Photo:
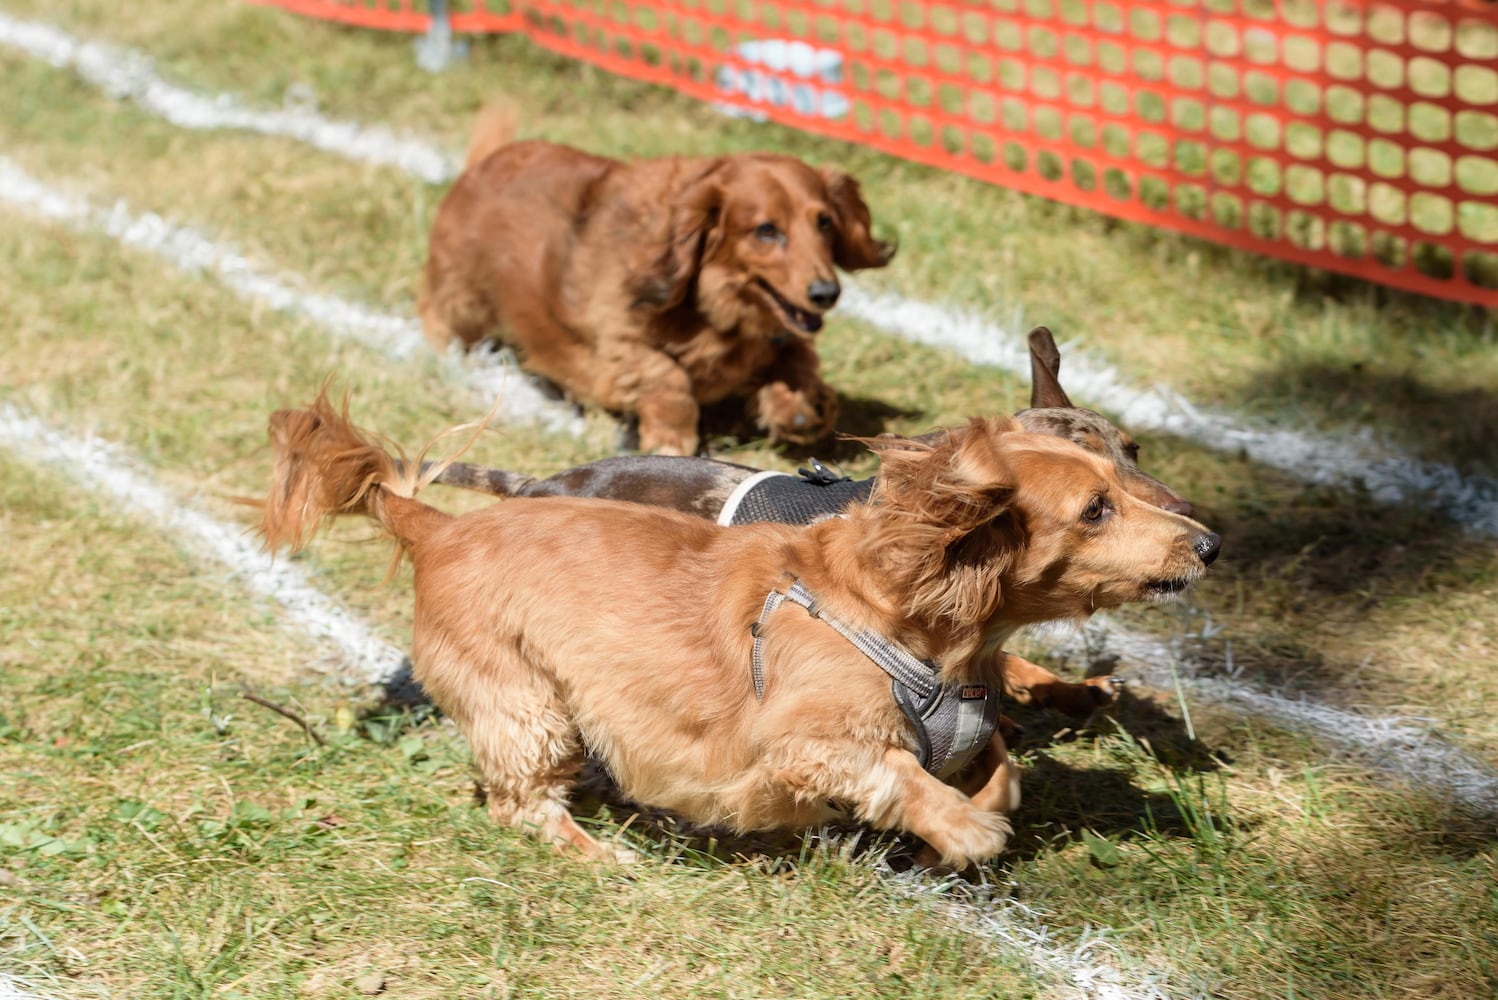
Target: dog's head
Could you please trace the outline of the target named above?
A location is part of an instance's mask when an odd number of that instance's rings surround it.
[[[671,210],[668,246],[637,288],[637,303],[652,308],[674,308],[691,298],[715,328],[768,337],[787,333],[812,337],[823,327],[823,314],[834,306],[841,292],[836,269],[848,271],[885,266],[895,253],[895,244],[872,237],[870,212],[853,177],[833,168],[815,169],[792,157],[768,154],[744,154],[716,159],[681,191]]]
[[[1201,576],[1220,551],[1220,537],[1193,519],[1140,498],[1115,463],[1053,435],[1022,433],[1010,436],[1004,448],[1017,487],[1007,516],[1008,530],[1018,532],[1021,549],[1004,598],[1006,616],[1029,622],[1061,618],[1083,619],[1093,612],[1137,602],[1173,599]]]
[[[977,419],[933,442],[891,437],[867,441],[880,455],[881,469],[870,504],[857,517],[863,561],[878,571],[891,603],[930,625],[964,628],[1020,625],[1047,620],[1084,618],[1098,610],[1175,596],[1201,575],[1221,547],[1219,537],[1194,520],[1135,497],[1111,461],[1056,436],[1026,432],[1009,419]]]
[[[1189,517],[1193,509],[1191,504],[1168,486],[1143,471],[1138,464],[1139,446],[1129,434],[1095,411],[1074,406],[1061,386],[1059,379],[1060,355],[1050,331],[1044,327],[1036,327],[1029,334],[1032,380],[1031,407],[1016,414],[1016,418],[1026,430],[1064,438],[1112,462],[1130,494],[1145,502]]]

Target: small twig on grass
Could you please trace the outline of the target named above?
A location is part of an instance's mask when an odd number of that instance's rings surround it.
[[[304,717],[293,711],[246,690],[242,690],[239,695],[245,699],[268,709],[298,724],[310,738],[314,740],[319,746],[327,746],[327,741]]]

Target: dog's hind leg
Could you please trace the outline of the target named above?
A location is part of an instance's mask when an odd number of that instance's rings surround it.
[[[421,670],[422,680],[466,736],[487,797],[488,812],[495,822],[527,833],[562,849],[575,849],[591,859],[633,861],[633,853],[600,843],[580,827],[568,809],[569,794],[584,763],[584,752],[575,726],[552,680],[529,665],[517,652],[499,643],[484,650],[482,664],[452,662]]]
[[[985,811],[1012,814],[1020,807],[1020,767],[1009,754],[1004,738],[996,732],[980,756],[978,766],[966,787],[959,785],[969,796],[976,807]]]

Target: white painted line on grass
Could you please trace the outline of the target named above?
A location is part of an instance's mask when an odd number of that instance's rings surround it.
[[[988,886],[975,886],[952,879],[939,881],[915,870],[886,876],[897,892],[913,899],[934,900],[968,930],[1028,956],[1034,974],[1063,981],[1068,988],[1065,994],[1047,994],[1059,1000],[1171,1000],[1172,996],[1198,998],[1207,995],[1200,989],[1171,993],[1170,988],[1179,989],[1179,974],[1168,968],[1156,967],[1138,974],[1133,983],[1117,961],[1111,962],[1105,956],[1138,963],[1123,953],[1107,929],[1084,926],[1074,942],[1057,941],[1038,913]]]
[[[1315,738],[1335,748],[1345,757],[1372,771],[1395,775],[1410,785],[1454,800],[1489,815],[1498,815],[1498,773],[1436,735],[1437,721],[1404,716],[1372,716],[1344,710],[1303,698],[1267,692],[1227,677],[1207,675],[1191,648],[1202,637],[1189,635],[1173,643],[1125,630],[1100,615],[1058,645],[1072,653],[1084,650],[1094,655],[1103,650],[1119,654],[1138,666],[1131,675],[1160,690],[1173,691],[1177,677],[1188,692],[1202,701],[1219,703]]]
[[[258,266],[229,244],[218,243],[199,231],[173,223],[153,213],[134,213],[122,200],[105,209],[36,180],[10,160],[0,156],[0,201],[21,212],[82,230],[102,233],[133,249],[145,251],[188,273],[209,273],[241,298],[308,319],[335,335],[352,339],[393,359],[404,362],[427,348],[418,322],[411,317],[382,312],[354,302],[309,291],[300,276]],[[500,416],[509,423],[533,423],[553,431],[580,435],[585,423],[575,408],[549,395],[501,355],[480,351],[465,355],[455,352],[446,360],[454,376],[467,384],[485,407],[497,398],[501,401]]]
[[[461,162],[427,143],[397,135],[388,129],[329,119],[308,108],[290,107],[279,110],[258,110],[245,107],[237,97],[227,94],[206,95],[169,84],[157,75],[152,58],[142,52],[78,38],[57,27],[0,14],[0,44],[44,60],[57,67],[68,68],[115,99],[128,100],[178,126],[191,129],[233,129],[289,138],[346,158],[377,165],[393,167],[429,183],[440,183],[454,176]]]
[[[304,631],[337,647],[356,680],[379,684],[394,676],[406,660],[403,651],[376,636],[366,625],[310,584],[303,573],[287,560],[273,560],[243,526],[220,522],[208,515],[179,503],[153,481],[134,458],[106,441],[91,437],[81,439],[66,436],[9,403],[0,402],[0,445],[29,461],[73,478],[89,490],[103,494],[130,513],[152,522],[192,551],[223,565],[254,594],[276,601]]]
[[[10,977],[0,972],[0,1000],[41,1000],[40,997],[22,990],[17,980]]]
[[[1340,710],[1302,698],[1293,699],[1222,680],[1197,678],[1192,689],[1198,697],[1230,704],[1239,710],[1315,736],[1339,748],[1343,754],[1374,770],[1389,771],[1405,779],[1410,785],[1458,800],[1488,815],[1498,814],[1498,775],[1437,735],[1438,721],[1405,716],[1376,717]]]

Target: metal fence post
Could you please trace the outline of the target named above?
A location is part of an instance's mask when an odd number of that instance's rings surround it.
[[[454,37],[446,0],[430,0],[430,25],[426,34],[417,40],[415,45],[417,62],[420,67],[430,73],[440,72],[466,55],[467,43]]]

